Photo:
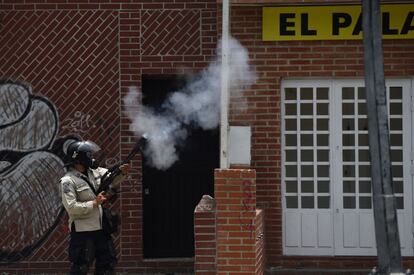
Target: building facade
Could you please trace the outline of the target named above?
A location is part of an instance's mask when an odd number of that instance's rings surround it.
[[[130,123],[123,100],[133,85],[142,91],[144,104],[159,109],[169,92],[181,89],[214,61],[221,32],[221,3],[216,1],[97,1],[87,0],[5,1],[0,6],[0,76],[2,80],[0,103],[6,114],[1,118],[2,194],[0,201],[3,212],[0,246],[1,271],[22,274],[63,272],[68,268],[67,255],[68,236],[65,214],[60,211],[58,176],[63,170],[60,142],[73,133],[102,145],[106,165],[111,166],[127,156],[138,137],[130,130]],[[249,62],[257,75],[255,83],[240,95],[230,97],[230,125],[251,127],[251,168],[256,171],[256,204],[264,213],[265,256],[267,268],[354,268],[369,269],[376,265],[376,255],[369,162],[367,119],[365,104],[363,46],[361,38],[359,1],[282,1],[235,0],[231,3],[230,34],[248,50]],[[192,133],[182,160],[170,170],[160,172],[147,166],[144,158],[139,155],[132,162],[131,176],[122,188],[120,196],[113,208],[120,211],[122,218],[121,231],[115,235],[119,272],[192,272],[194,263],[192,212],[203,194],[214,195],[213,170],[218,167],[218,130],[198,131]],[[408,1],[396,3],[383,2],[384,66],[390,118],[391,157],[403,260],[406,268],[414,266],[413,227],[413,142],[414,6]],[[27,190],[37,194],[45,188],[50,191],[47,200],[26,195]],[[10,90],[11,80],[20,83],[18,88]],[[52,163],[54,168],[44,168],[38,163]],[[31,208],[22,202],[28,198]],[[32,176],[42,179],[33,183]],[[242,100],[246,108],[239,108]]]

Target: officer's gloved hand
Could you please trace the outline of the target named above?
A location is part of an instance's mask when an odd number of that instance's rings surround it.
[[[129,171],[130,166],[128,165],[130,164],[125,163],[127,164],[122,164],[119,168],[121,172],[122,175],[127,175]]]

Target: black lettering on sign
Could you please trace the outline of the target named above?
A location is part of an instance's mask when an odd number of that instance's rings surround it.
[[[382,34],[392,35],[393,34],[398,34],[398,29],[391,29],[390,26],[390,13],[388,12],[384,12],[382,15]]]
[[[317,31],[315,30],[310,30],[308,24],[309,20],[308,19],[308,14],[304,13],[302,14],[301,15],[301,35],[316,35],[317,33]]]
[[[332,35],[339,35],[339,32],[340,28],[345,28],[350,26],[352,21],[352,19],[350,15],[346,13],[333,13],[332,16]]]
[[[291,21],[288,21],[288,19],[295,18],[295,14],[293,13],[281,13],[280,16],[279,29],[280,35],[295,35],[295,31],[293,30],[288,30],[288,27],[294,27],[295,25],[295,23]]]
[[[414,18],[414,12],[409,12],[403,26],[400,34],[409,34],[407,33],[411,30],[414,30],[413,20]]]
[[[356,24],[353,30],[352,35],[359,35],[361,33],[362,29],[362,14],[360,13]]]

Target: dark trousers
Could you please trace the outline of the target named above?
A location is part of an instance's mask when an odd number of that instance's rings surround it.
[[[70,275],[84,275],[88,273],[89,268],[95,259],[95,275],[107,275],[114,274],[114,268],[117,262],[116,253],[111,236],[101,230],[98,231],[78,232],[71,232],[71,235],[69,249],[69,259],[71,263]]]

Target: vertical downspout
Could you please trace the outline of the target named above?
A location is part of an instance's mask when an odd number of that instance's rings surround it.
[[[220,168],[225,169],[229,167],[228,154],[228,145],[229,127],[228,123],[229,95],[229,85],[228,81],[229,71],[229,42],[228,44],[229,36],[229,0],[222,0],[222,40],[221,63],[221,112],[220,135]]]

